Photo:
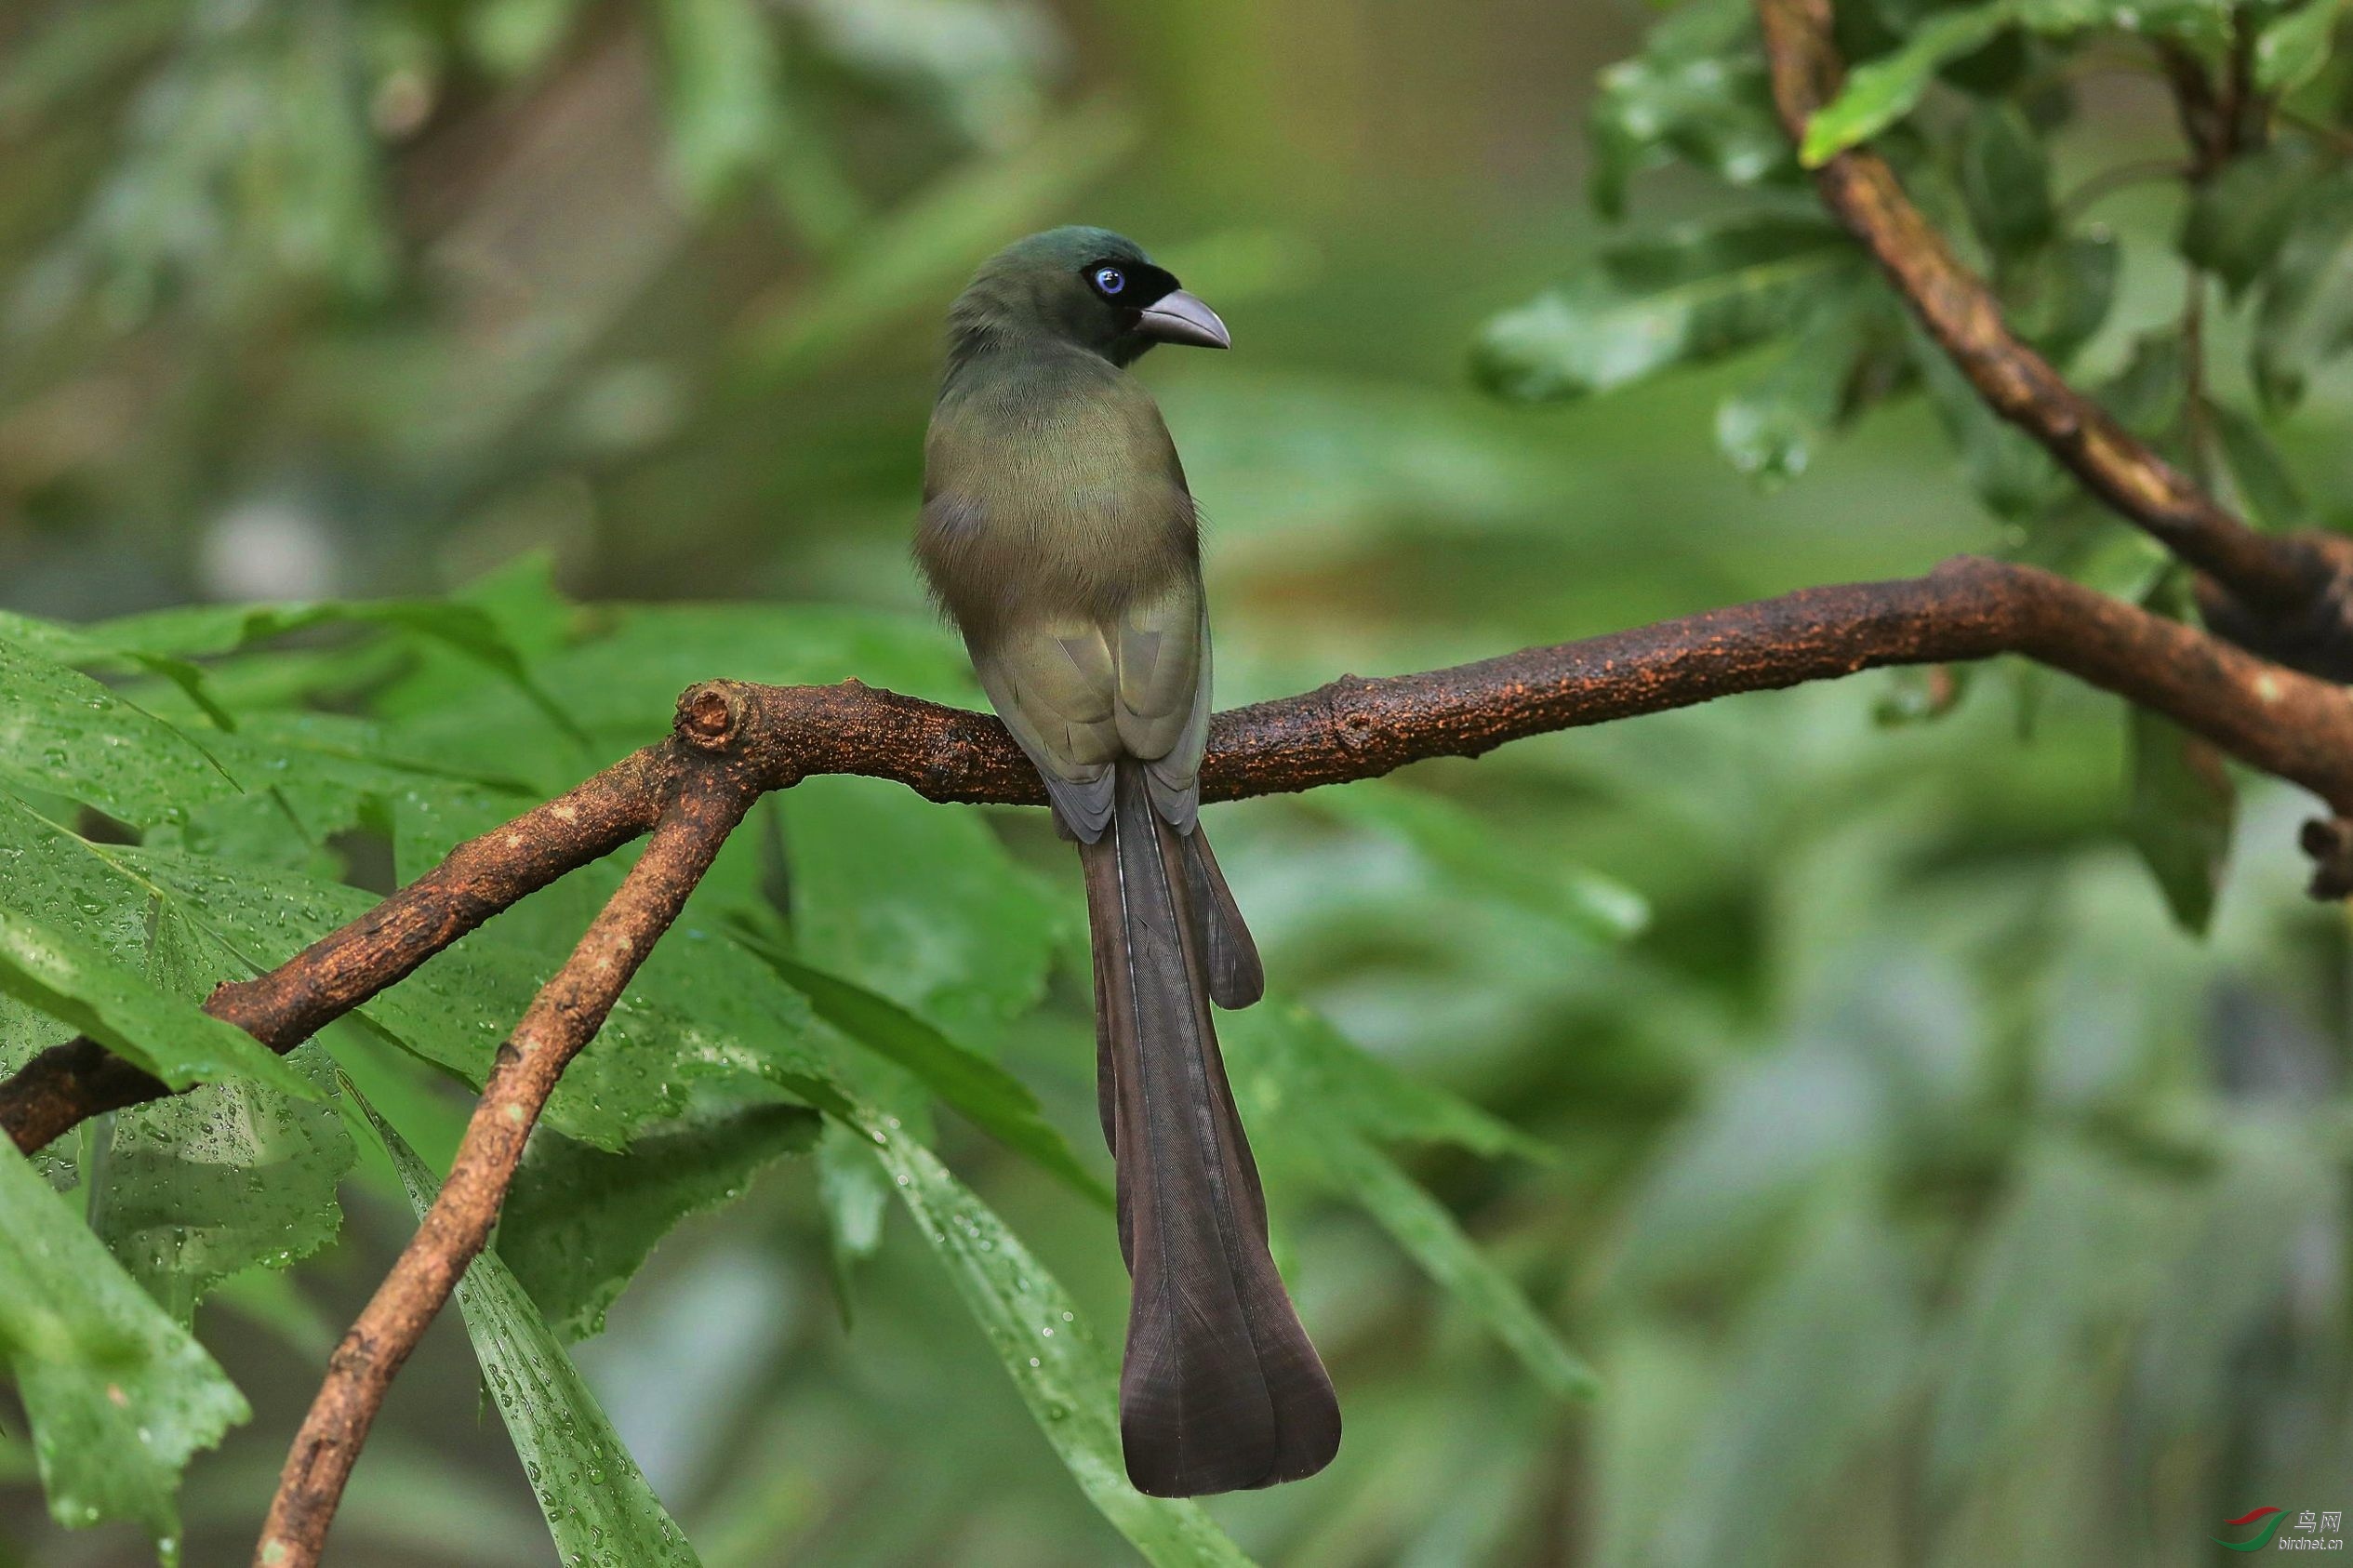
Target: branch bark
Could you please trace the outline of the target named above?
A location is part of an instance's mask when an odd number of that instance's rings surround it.
[[[2317,669],[2341,669],[2353,629],[2346,622],[2348,552],[2320,537],[2260,534],[2120,425],[2012,331],[1991,289],[1959,259],[1906,193],[1885,159],[1858,147],[1834,155],[1814,173],[1825,206],[1868,249],[1921,322],[1992,410],[2038,440],[2095,495],[2213,580],[2243,613],[2228,631],[2246,631],[2264,652]],[[1836,92],[1845,72],[1832,37],[1830,0],[1756,0],[1777,111],[1791,139],[1801,143],[1807,122]]]
[[[256,1568],[310,1568],[318,1561],[339,1497],[391,1382],[490,1235],[533,1126],[568,1061],[594,1036],[619,994],[679,910],[757,794],[738,774],[711,773],[696,777],[667,804],[645,852],[556,976],[542,989],[499,1056],[440,1193],[386,1279],[330,1359],[327,1375],[292,1446],[255,1554]],[[520,837],[512,828],[492,839]]]
[[[1213,801],[1292,791],[1382,775],[1424,757],[1477,755],[1516,738],[1889,666],[2025,655],[2165,714],[2249,764],[2313,790],[2341,817],[2353,817],[2353,695],[2036,568],[1964,556],[1922,578],[1822,588],[1444,670],[1371,680],[1345,677],[1311,693],[1217,714],[1204,767],[1204,794]],[[262,977],[220,988],[206,1005],[282,1052],[399,980],[492,914],[649,830],[679,791],[705,787],[779,790],[815,773],[852,773],[894,779],[937,802],[1042,804],[1036,776],[995,718],[862,686],[771,687],[720,680],[686,691],[671,739],[630,756],[556,800],[459,849],[439,868]],[[95,1113],[166,1095],[165,1086],[84,1039],[47,1050],[0,1087],[0,1125],[28,1153]]]

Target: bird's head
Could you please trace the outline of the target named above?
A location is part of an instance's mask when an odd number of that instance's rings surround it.
[[[1006,247],[984,263],[951,310],[951,328],[961,348],[998,335],[1047,337],[1084,348],[1124,366],[1154,345],[1164,342],[1224,349],[1231,342],[1223,323],[1204,302],[1181,288],[1173,274],[1154,264],[1134,242],[1104,229],[1069,225],[1031,235]]]

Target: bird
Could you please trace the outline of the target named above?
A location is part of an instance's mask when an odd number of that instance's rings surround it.
[[[1119,1241],[1133,1282],[1118,1397],[1123,1452],[1131,1483],[1148,1495],[1190,1496],[1270,1486],[1315,1474],[1336,1454],[1342,1422],[1334,1388],[1270,1258],[1263,1189],[1222,1063],[1209,1005],[1248,1007],[1264,992],[1263,964],[1199,821],[1200,777],[1211,709],[1211,655],[1195,501],[1156,401],[1131,368],[1155,344],[1230,348],[1222,320],[1133,242],[1103,228],[1069,226],[1017,240],[984,262],[950,309],[947,364],[925,438],[924,503],[913,552],[936,601],[964,636],[980,686],[1043,779],[1059,831],[1079,848],[1093,952],[1099,1121],[1115,1166]]]

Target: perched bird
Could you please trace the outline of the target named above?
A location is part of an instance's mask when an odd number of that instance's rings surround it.
[[[1094,951],[1099,1114],[1116,1165],[1120,1242],[1134,1282],[1119,1403],[1129,1479],[1144,1493],[1175,1497],[1266,1486],[1316,1473],[1335,1455],[1341,1422],[1332,1386],[1268,1253],[1264,1195],[1223,1069],[1207,1003],[1243,1008],[1263,992],[1259,958],[1198,822],[1199,776],[1210,711],[1210,653],[1194,501],[1156,403],[1127,368],[1157,342],[1228,348],[1222,321],[1129,240],[1101,229],[1068,226],[1018,241],[986,262],[951,308],[949,362],[926,440],[924,508],[914,551],[937,598],[963,632],[983,690],[1044,780],[1060,830],[1079,844]]]

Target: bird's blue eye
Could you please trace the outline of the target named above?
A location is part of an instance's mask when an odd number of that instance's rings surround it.
[[[1126,281],[1123,272],[1116,267],[1105,266],[1097,269],[1093,275],[1093,283],[1099,292],[1107,296],[1115,296],[1123,290]]]

